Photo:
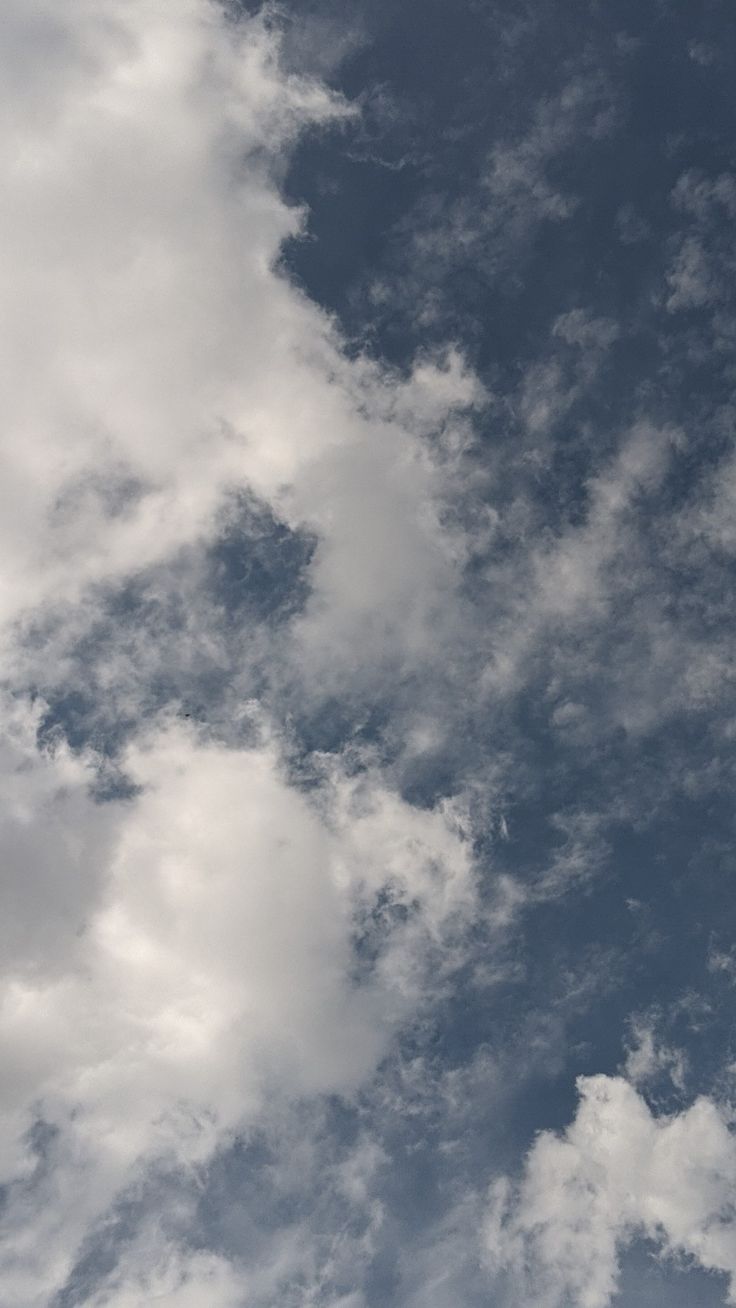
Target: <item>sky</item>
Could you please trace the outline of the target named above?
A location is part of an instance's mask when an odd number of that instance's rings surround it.
[[[736,1303],[735,777],[736,329],[736,12],[727,0],[280,0],[6,0],[2,6],[0,492],[0,1308],[709,1308]]]

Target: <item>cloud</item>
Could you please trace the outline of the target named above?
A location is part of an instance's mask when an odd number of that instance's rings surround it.
[[[565,417],[580,398],[589,392],[606,354],[618,335],[618,326],[611,319],[599,318],[579,308],[561,315],[553,322],[551,331],[552,347],[547,358],[532,364],[526,369],[520,389],[519,411],[523,426],[531,437],[538,439],[547,434]],[[541,451],[535,451],[535,457],[546,463],[540,456]]]
[[[2,1296],[25,1308],[52,1302],[116,1204],[161,1173],[192,1175],[239,1133],[306,1099],[355,1093],[464,957],[463,934],[477,897],[472,844],[462,803],[415,808],[401,798],[369,754],[312,757],[308,785],[279,726],[295,697],[303,712],[325,695],[439,665],[460,624],[463,544],[444,511],[458,492],[451,469],[467,412],[485,397],[457,350],[421,358],[404,375],[345,352],[337,327],[277,266],[284,241],[301,233],[304,215],[280,194],[284,166],[300,132],[339,127],[353,111],[316,81],[288,70],[274,13],[237,17],[206,0],[48,3],[10,4],[2,57],[14,92],[1,124],[5,192],[0,269],[6,312],[0,579],[0,635],[9,687],[1,744],[4,858],[0,1035],[6,1069],[0,1093],[0,1162],[6,1193],[0,1236]],[[119,1268],[85,1291],[90,1304],[238,1302],[241,1274],[162,1227],[159,1238],[127,1248]],[[217,601],[218,560],[235,522],[249,549],[258,533],[296,544],[280,626],[264,605]],[[75,694],[102,740],[100,750],[66,744]],[[181,698],[203,694],[208,727],[185,726]],[[264,704],[252,713],[246,701],[257,683]]]
[[[620,1253],[641,1235],[653,1241],[665,1255],[684,1256],[704,1268],[731,1276],[730,1303],[736,1299],[736,1225],[732,1211],[736,1189],[736,1147],[724,1110],[705,1096],[681,1113],[656,1118],[634,1088],[620,1077],[597,1076],[578,1079],[580,1101],[574,1121],[562,1134],[541,1133],[531,1149],[517,1190],[506,1179],[495,1182],[485,1240],[491,1267],[509,1277],[508,1303],[554,1308],[564,1304],[582,1308],[606,1308],[617,1292]]]
[[[279,75],[273,42],[263,21],[228,26],[216,7],[190,1],[179,7],[175,22],[164,4],[70,5],[61,18],[50,4],[10,7],[8,48],[25,72],[24,94],[16,98],[7,158],[2,277],[7,302],[11,383],[2,395],[5,430],[4,508],[5,545],[16,561],[4,580],[3,619],[45,599],[77,596],[84,583],[143,567],[205,530],[222,490],[247,476],[245,446],[255,422],[242,411],[245,393],[257,409],[276,357],[269,343],[299,328],[301,302],[271,271],[281,240],[299,227],[299,214],[280,200],[269,175],[274,159],[301,126],[339,116],[340,106],[315,84]],[[279,441],[260,442],[262,475],[289,476]]]
[[[375,367],[347,360],[330,319],[299,293],[275,267],[283,240],[299,233],[304,216],[282,199],[277,184],[287,151],[300,130],[342,122],[349,109],[317,83],[280,67],[278,34],[263,16],[229,23],[218,6],[191,0],[176,8],[142,0],[126,5],[73,3],[63,12],[39,0],[8,12],[8,57],[25,70],[8,132],[0,273],[6,306],[8,383],[0,396],[4,422],[3,557],[14,561],[0,579],[0,620],[6,626],[50,607],[82,602],[91,585],[120,583],[216,533],[223,503],[245,485],[291,527],[317,533],[321,540],[312,565],[309,637],[321,655],[369,636],[375,612],[400,646],[407,603],[416,616],[405,628],[411,653],[453,580],[452,566],[431,508],[439,488],[415,427],[388,415],[398,386]],[[423,366],[409,390],[422,391],[423,426],[442,426],[452,408],[474,403],[477,393],[460,367]]]
[[[681,435],[674,429],[660,429],[641,421],[624,435],[614,456],[587,481],[585,515],[583,522],[564,522],[558,532],[540,532],[528,543],[524,532],[515,566],[497,569],[490,559],[487,573],[500,601],[507,600],[510,610],[497,622],[493,637],[495,651],[484,672],[487,687],[505,691],[517,687],[525,676],[525,663],[537,653],[540,641],[554,632],[562,653],[565,649],[565,637],[604,621],[626,585],[639,580],[641,564],[637,556],[638,502],[656,494]]]
[[[3,966],[31,979],[41,973],[53,975],[75,951],[86,908],[97,903],[102,885],[100,868],[108,856],[113,829],[109,813],[93,799],[89,790],[97,775],[97,761],[92,750],[74,754],[61,737],[40,751],[36,742],[43,706],[5,695],[2,700],[3,725],[0,737],[0,794],[2,802],[0,836],[3,852],[2,909],[0,913]]]
[[[199,1308],[206,1303],[209,1308],[241,1308],[248,1300],[247,1278],[237,1272],[229,1261],[215,1254],[172,1249],[168,1243],[158,1249],[149,1247],[134,1250],[102,1287],[80,1303],[80,1308],[139,1308],[140,1304],[154,1302],[162,1308]]]
[[[695,171],[688,171],[680,177],[672,193],[672,203],[675,209],[685,215],[688,226],[683,234],[674,240],[671,263],[666,275],[670,291],[665,305],[670,312],[699,309],[709,306],[717,306],[728,299],[727,288],[733,269],[733,255],[724,228],[736,214],[736,180],[729,174],[721,174],[712,180]]]
[[[373,279],[367,291],[375,309],[387,306],[425,333],[457,321],[474,335],[473,314],[478,309],[475,291],[458,301],[450,295],[455,277],[463,274],[481,287],[519,290],[535,242],[548,226],[570,223],[581,200],[570,177],[573,152],[594,152],[618,127],[618,107],[614,90],[604,73],[590,70],[578,53],[553,92],[531,97],[527,87],[518,104],[494,104],[492,140],[473,163],[474,175],[459,188],[452,183],[445,190],[424,188],[418,203],[402,219],[393,234],[394,259],[388,275]],[[511,34],[506,22],[497,35],[494,54],[498,54]],[[493,73],[500,87],[507,69],[503,55]]]
[[[39,957],[35,970],[5,962],[0,1027],[4,1062],[14,1073],[3,1080],[3,1183],[11,1184],[1,1273],[27,1260],[29,1284],[62,1277],[82,1237],[143,1163],[188,1166],[205,1161],[228,1135],[261,1118],[271,1102],[319,1093],[351,1093],[372,1071],[398,1026],[429,996],[427,968],[452,967],[452,943],[474,903],[472,858],[451,811],[415,811],[384,789],[379,778],[346,779],[336,762],[321,788],[308,797],[289,785],[272,742],[239,751],[198,739],[172,724],[130,746],[124,764],[139,793],[104,807],[108,846],[102,856],[83,844],[95,835],[80,827],[81,765],[57,796],[53,825],[35,833],[42,867],[77,837],[83,862],[96,868],[97,896],[80,893],[70,907],[68,940],[57,942],[58,959]],[[35,1170],[32,1129],[38,1119],[53,1133],[47,1172]],[[35,877],[26,881],[27,906],[16,918],[37,916],[44,885]],[[65,1186],[81,1185],[85,1197],[69,1212],[61,1197]],[[31,1215],[32,1245],[20,1241],[15,1221]],[[64,772],[64,754],[45,766]],[[18,1289],[16,1303],[36,1302]],[[26,788],[40,785],[32,772]]]
[[[682,1049],[670,1046],[659,1040],[655,1020],[656,1014],[647,1016],[641,1015],[632,1018],[630,1039],[625,1064],[626,1077],[635,1086],[642,1087],[664,1075],[668,1076],[677,1090],[684,1091],[687,1066],[687,1059]]]

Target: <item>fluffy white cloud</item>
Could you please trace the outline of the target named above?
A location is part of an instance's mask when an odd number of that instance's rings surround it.
[[[266,727],[256,743],[236,749],[167,721],[145,723],[132,678],[164,663],[172,632],[125,632],[107,654],[108,681],[125,660],[130,741],[122,762],[136,793],[96,805],[89,792],[101,760],[37,744],[42,711],[24,698],[30,680],[63,691],[68,665],[58,657],[95,627],[101,589],[170,565],[190,611],[186,639],[219,645],[201,589],[196,550],[221,529],[225,505],[240,493],[256,497],[280,520],[315,537],[306,607],[274,656],[309,688],[442,657],[442,642],[456,639],[461,545],[441,513],[463,427],[457,413],[484,398],[457,354],[422,360],[406,378],[344,355],[336,326],[276,267],[281,247],[305,222],[278,189],[290,148],[301,131],[339,123],[351,111],[318,83],[284,70],[272,16],[236,16],[211,0],[10,1],[0,62],[9,93],[0,120],[4,209],[0,222],[0,281],[4,304],[0,505],[0,644],[16,699],[8,699],[0,744],[3,854],[0,1123],[2,1182],[9,1186],[0,1233],[0,1298],[26,1308],[46,1306],[64,1284],[80,1247],[124,1188],[159,1168],[196,1167],[237,1130],[268,1115],[276,1102],[329,1092],[349,1094],[372,1072],[395,1031],[450,968],[474,894],[472,858],[459,810],[413,810],[368,766],[353,774],[332,758],[308,795],[292,783]],[[241,1278],[217,1258],[186,1252],[164,1234],[148,1252],[141,1246],[89,1301],[119,1306],[155,1297],[175,1305],[239,1301]],[[33,629],[32,678],[22,643]]]
[[[9,8],[7,57],[24,92],[12,98],[6,130],[2,268],[8,369],[1,399],[5,432],[3,482],[4,552],[16,561],[4,579],[4,614],[94,578],[140,567],[203,529],[222,486],[244,476],[246,430],[233,431],[238,419],[251,417],[273,384],[274,345],[298,331],[301,303],[270,271],[281,240],[299,226],[299,215],[282,204],[268,175],[274,156],[300,125],[339,112],[325,93],[310,84],[278,75],[272,42],[262,23],[227,27],[217,7],[190,0],[176,8],[153,2],[90,5],[80,0],[63,9],[42,2]],[[256,442],[277,476],[283,471],[283,442],[257,431]],[[251,382],[252,407],[243,414],[243,393]]]
[[[17,962],[10,955],[1,981],[2,1104],[4,1181],[13,1183],[0,1261],[0,1278],[13,1276],[16,1303],[39,1303],[38,1286],[58,1287],[86,1230],[141,1164],[191,1165],[208,1157],[230,1132],[259,1120],[271,1102],[321,1092],[350,1093],[372,1071],[398,1022],[410,1015],[426,989],[427,965],[440,962],[473,905],[473,862],[458,819],[450,810],[416,811],[385,790],[378,777],[346,778],[335,763],[318,789],[307,797],[288,783],[273,742],[231,750],[170,724],[130,747],[125,769],[141,791],[98,812],[84,794],[84,767],[61,755],[34,762],[22,775],[16,822],[23,822],[23,797],[34,799],[35,867],[22,849],[27,904],[12,914],[20,922],[37,917],[54,891],[50,867],[69,891],[68,928],[48,960],[40,945],[32,970],[28,945]],[[55,1131],[48,1174],[34,1183],[33,1135],[26,1134],[38,1119]],[[94,888],[76,886],[65,861],[76,840],[79,866],[92,869]],[[356,940],[370,931],[370,965],[362,966]],[[63,1194],[81,1185],[84,1196],[69,1213]],[[44,797],[53,791],[53,814],[43,827]],[[106,840],[92,843],[103,820]]]
[[[736,1220],[736,1144],[724,1112],[709,1098],[701,1098],[678,1115],[656,1117],[636,1090],[623,1078],[598,1076],[579,1078],[580,1104],[574,1121],[562,1134],[542,1133],[532,1147],[517,1191],[504,1179],[493,1186],[491,1211],[486,1230],[487,1250],[493,1269],[509,1274],[509,1303],[552,1308],[606,1308],[616,1294],[620,1253],[636,1236],[647,1236],[666,1253],[688,1257],[704,1268],[731,1276],[730,1302],[736,1302]]]
[[[460,366],[425,366],[406,384],[343,356],[332,323],[274,268],[283,240],[299,232],[304,216],[282,200],[277,183],[288,148],[300,130],[342,119],[349,110],[320,86],[280,68],[277,37],[263,17],[228,21],[222,8],[205,0],[72,2],[61,11],[47,0],[9,6],[3,55],[13,88],[4,120],[0,280],[5,307],[3,351],[6,367],[0,397],[3,424],[1,621],[7,623],[39,606],[79,599],[88,583],[124,578],[215,530],[217,511],[226,493],[247,484],[290,522],[319,533],[309,634],[322,656],[374,627],[411,649],[423,640],[452,581],[453,558],[431,509],[438,485],[416,434],[441,425],[453,407],[475,402],[479,393]]]
[[[0,702],[3,720],[0,735],[0,842],[3,858],[3,875],[0,887],[0,933],[2,966],[26,977],[54,974],[74,950],[87,906],[94,904],[100,891],[100,868],[108,856],[111,831],[110,812],[93,801],[88,790],[96,778],[96,761],[92,753],[73,755],[62,739],[40,752],[37,737],[43,705],[4,696]]]

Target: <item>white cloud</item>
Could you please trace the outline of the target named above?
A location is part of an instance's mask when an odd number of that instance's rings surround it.
[[[494,141],[483,157],[475,181],[460,190],[425,191],[416,206],[394,229],[394,248],[398,252],[389,277],[383,274],[372,280],[368,292],[375,306],[392,306],[420,328],[437,327],[448,308],[453,319],[459,307],[447,299],[450,270],[463,266],[471,277],[508,286],[518,280],[535,237],[548,225],[570,221],[581,199],[561,178],[572,156],[592,149],[617,128],[616,94],[604,75],[590,72],[585,57],[579,73],[566,66],[564,83],[557,92],[530,99],[528,87],[522,99],[494,112]]]
[[[141,1164],[190,1165],[207,1159],[229,1133],[261,1118],[271,1102],[324,1092],[349,1094],[371,1073],[393,1032],[427,994],[427,969],[452,962],[453,939],[474,904],[471,854],[452,811],[416,811],[385,790],[378,777],[345,778],[336,763],[321,788],[308,799],[286,781],[275,745],[266,741],[248,750],[227,749],[170,724],[130,747],[125,769],[141,790],[135,798],[106,805],[107,848],[82,851],[95,869],[97,896],[78,894],[63,955],[32,972],[10,959],[2,980],[0,1031],[4,1068],[1,1111],[6,1182],[17,1181],[7,1212],[0,1278],[16,1276],[15,1303],[36,1304],[39,1285],[60,1285],[81,1238]],[[37,790],[42,767],[71,772],[50,827],[37,833],[41,868],[85,830],[79,831],[84,779],[62,756],[26,773]],[[57,1131],[48,1174],[33,1186],[32,1138],[23,1135],[38,1117]],[[353,937],[368,921],[374,927],[372,966],[357,979]],[[26,881],[27,918],[42,910],[44,886],[34,876]],[[77,1186],[84,1194],[70,1213],[63,1195]],[[381,903],[396,912],[383,918],[374,914]]]
[[[587,502],[585,518],[546,538],[543,532],[520,552],[517,567],[498,575],[500,599],[507,587],[509,607],[497,623],[493,635],[495,650],[483,674],[488,690],[505,693],[522,683],[528,658],[538,652],[540,639],[548,639],[550,630],[571,633],[604,618],[621,589],[623,569],[627,579],[636,578],[641,566],[637,553],[638,538],[637,507],[659,489],[674,450],[683,440],[682,434],[673,428],[658,428],[647,422],[638,422],[626,433],[613,457],[586,483]],[[496,581],[491,564],[490,575]]]
[[[334,326],[274,266],[283,241],[300,230],[303,215],[280,198],[278,180],[288,148],[301,129],[344,119],[349,110],[315,82],[282,71],[277,37],[262,18],[227,21],[218,5],[190,0],[173,8],[163,0],[58,6],[36,0],[7,12],[5,54],[18,87],[5,126],[0,273],[4,303],[6,382],[0,393],[4,435],[2,505],[4,567],[0,579],[0,623],[46,606],[81,600],[89,583],[119,580],[216,531],[217,511],[228,493],[247,484],[290,523],[319,533],[308,634],[319,658],[363,638],[426,647],[429,626],[454,582],[452,548],[444,542],[432,506],[441,488],[419,433],[442,426],[450,410],[479,398],[461,366],[422,365],[408,385],[343,356]],[[390,416],[403,393],[402,417]]]
[[[665,305],[670,312],[696,309],[722,302],[733,271],[733,256],[728,238],[724,239],[722,225],[727,229],[736,214],[736,179],[728,173],[710,179],[695,171],[688,171],[680,177],[671,195],[674,208],[687,216],[689,227],[674,243],[672,260],[666,276],[670,292]]]
[[[5,696],[0,701],[3,719],[0,735],[0,842],[3,854],[3,875],[0,890],[0,936],[3,967],[32,978],[40,973],[51,975],[66,964],[69,954],[74,952],[87,909],[97,903],[101,888],[100,868],[107,858],[113,829],[108,811],[94,802],[88,791],[96,775],[96,761],[92,753],[73,755],[62,739],[40,752],[36,738],[44,706]]]
[[[597,374],[606,353],[618,336],[618,326],[610,319],[596,317],[580,308],[561,314],[553,323],[551,330],[552,348],[544,359],[528,366],[520,390],[519,413],[527,433],[533,437],[539,437],[548,432],[565,416],[591,385]]]
[[[423,360],[404,378],[344,353],[337,327],[276,268],[283,240],[300,232],[304,216],[282,198],[278,183],[299,132],[341,122],[351,111],[318,83],[285,70],[271,16],[235,18],[208,0],[12,1],[4,14],[3,77],[10,89],[0,121],[4,203],[0,226],[0,282],[3,298],[0,639],[13,688],[0,745],[4,857],[1,996],[0,1166],[9,1191],[0,1232],[0,1294],[21,1308],[42,1308],[63,1285],[81,1248],[123,1190],[159,1168],[195,1168],[244,1125],[263,1120],[286,1100],[354,1091],[373,1071],[395,1033],[461,958],[460,936],[474,902],[473,863],[460,808],[413,809],[368,765],[351,775],[340,758],[328,758],[308,797],[288,780],[275,738],[231,748],[166,720],[145,722],[143,682],[180,636],[121,624],[91,685],[98,697],[108,682],[113,714],[125,711],[130,741],[121,763],[137,792],[98,806],[88,792],[101,760],[37,744],[44,706],[27,707],[30,681],[64,691],[71,651],[96,628],[101,591],[169,567],[161,587],[180,588],[189,621],[180,642],[222,653],[222,633],[212,629],[196,550],[221,529],[223,508],[239,492],[258,497],[282,523],[315,536],[306,609],[269,660],[299,678],[306,693],[442,658],[443,641],[456,639],[462,547],[442,512],[463,427],[459,412],[484,400],[458,353]],[[88,1302],[118,1308],[151,1297],[176,1306],[238,1302],[241,1279],[217,1257],[184,1251],[165,1234],[147,1250],[139,1245]],[[247,682],[245,642],[231,682]]]
[[[736,1145],[723,1110],[708,1098],[698,1099],[690,1108],[672,1116],[654,1116],[639,1093],[623,1078],[599,1076],[579,1078],[580,1103],[574,1121],[560,1136],[544,1131],[532,1146],[517,1191],[504,1179],[494,1184],[485,1242],[492,1267],[509,1275],[509,1303],[547,1308],[605,1308],[616,1296],[620,1253],[636,1238],[642,1235],[655,1242],[665,1254],[686,1256],[705,1269],[723,1272],[732,1278],[729,1302],[736,1302],[736,1223],[733,1216],[736,1197]]]
[[[6,126],[2,278],[6,315],[8,381],[0,398],[5,432],[3,483],[4,553],[15,558],[3,581],[3,616],[59,593],[75,595],[83,582],[141,567],[203,530],[223,488],[259,465],[263,477],[286,477],[293,468],[281,442],[257,428],[257,410],[274,382],[273,366],[285,356],[273,343],[293,339],[306,310],[270,269],[281,240],[299,226],[299,215],[281,202],[269,177],[269,163],[300,126],[341,112],[325,93],[311,84],[279,76],[272,40],[261,22],[226,26],[216,7],[190,0],[176,8],[149,0],[124,5],[73,3],[63,11],[39,1],[6,14],[11,57],[24,68],[25,93],[13,100],[14,118]],[[261,455],[243,453],[248,440]],[[242,161],[265,151],[244,170]]]
[[[215,1254],[175,1249],[163,1238],[158,1246],[149,1237],[142,1247],[138,1246],[121,1260],[121,1264],[103,1286],[81,1301],[80,1308],[140,1308],[141,1304],[154,1303],[161,1308],[244,1308],[249,1301],[246,1277],[236,1271],[228,1260]]]
[[[641,1087],[663,1075],[667,1075],[678,1090],[684,1090],[687,1067],[687,1059],[683,1050],[669,1045],[659,1039],[656,1027],[655,1014],[635,1016],[631,1021],[631,1030],[625,1065],[626,1078],[634,1085]]]
[[[667,273],[667,280],[670,290],[666,303],[668,309],[672,312],[682,309],[698,308],[717,300],[720,294],[720,287],[714,278],[707,253],[700,241],[693,237],[688,237],[682,242]]]

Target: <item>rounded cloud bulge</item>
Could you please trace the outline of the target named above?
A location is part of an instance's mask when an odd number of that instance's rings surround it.
[[[573,1123],[561,1134],[541,1133],[531,1148],[517,1192],[503,1178],[494,1184],[486,1236],[490,1265],[508,1275],[510,1288],[504,1302],[554,1308],[571,1303],[577,1308],[607,1308],[618,1297],[621,1255],[638,1238],[647,1237],[666,1255],[688,1259],[708,1271],[727,1274],[729,1281],[728,1303],[735,1302],[733,1279],[736,1274],[736,1228],[733,1215],[733,1197],[736,1184],[736,1149],[727,1111],[705,1095],[680,1113],[656,1116],[633,1086],[622,1077],[599,1076],[579,1078],[579,1106]]]
[[[139,793],[101,808],[84,799],[85,770],[58,752],[41,759],[26,741],[26,767],[4,835],[35,823],[34,864],[23,846],[28,915],[71,927],[50,955],[42,937],[34,959],[27,939],[20,960],[6,956],[0,1036],[6,1068],[2,1092],[3,1180],[11,1195],[0,1268],[22,1303],[44,1302],[36,1286],[62,1284],[80,1239],[142,1168],[199,1166],[237,1132],[251,1128],[288,1103],[315,1094],[350,1094],[373,1072],[394,1034],[427,992],[427,968],[453,950],[474,903],[473,863],[460,823],[450,812],[419,812],[387,793],[379,778],[349,779],[335,769],[311,799],[288,783],[275,743],[265,740],[247,750],[227,749],[173,723],[156,729],[130,747],[124,764]],[[399,913],[393,929],[379,933],[369,968],[358,971],[354,939],[386,893]],[[46,864],[63,877],[71,901],[56,909],[39,875]],[[39,1169],[33,1126],[39,1120],[53,1136],[48,1169]],[[91,862],[96,872],[95,886],[74,884],[72,873]],[[59,1186],[83,1191],[71,1210],[59,1206]],[[15,1222],[31,1221],[22,1239]]]

